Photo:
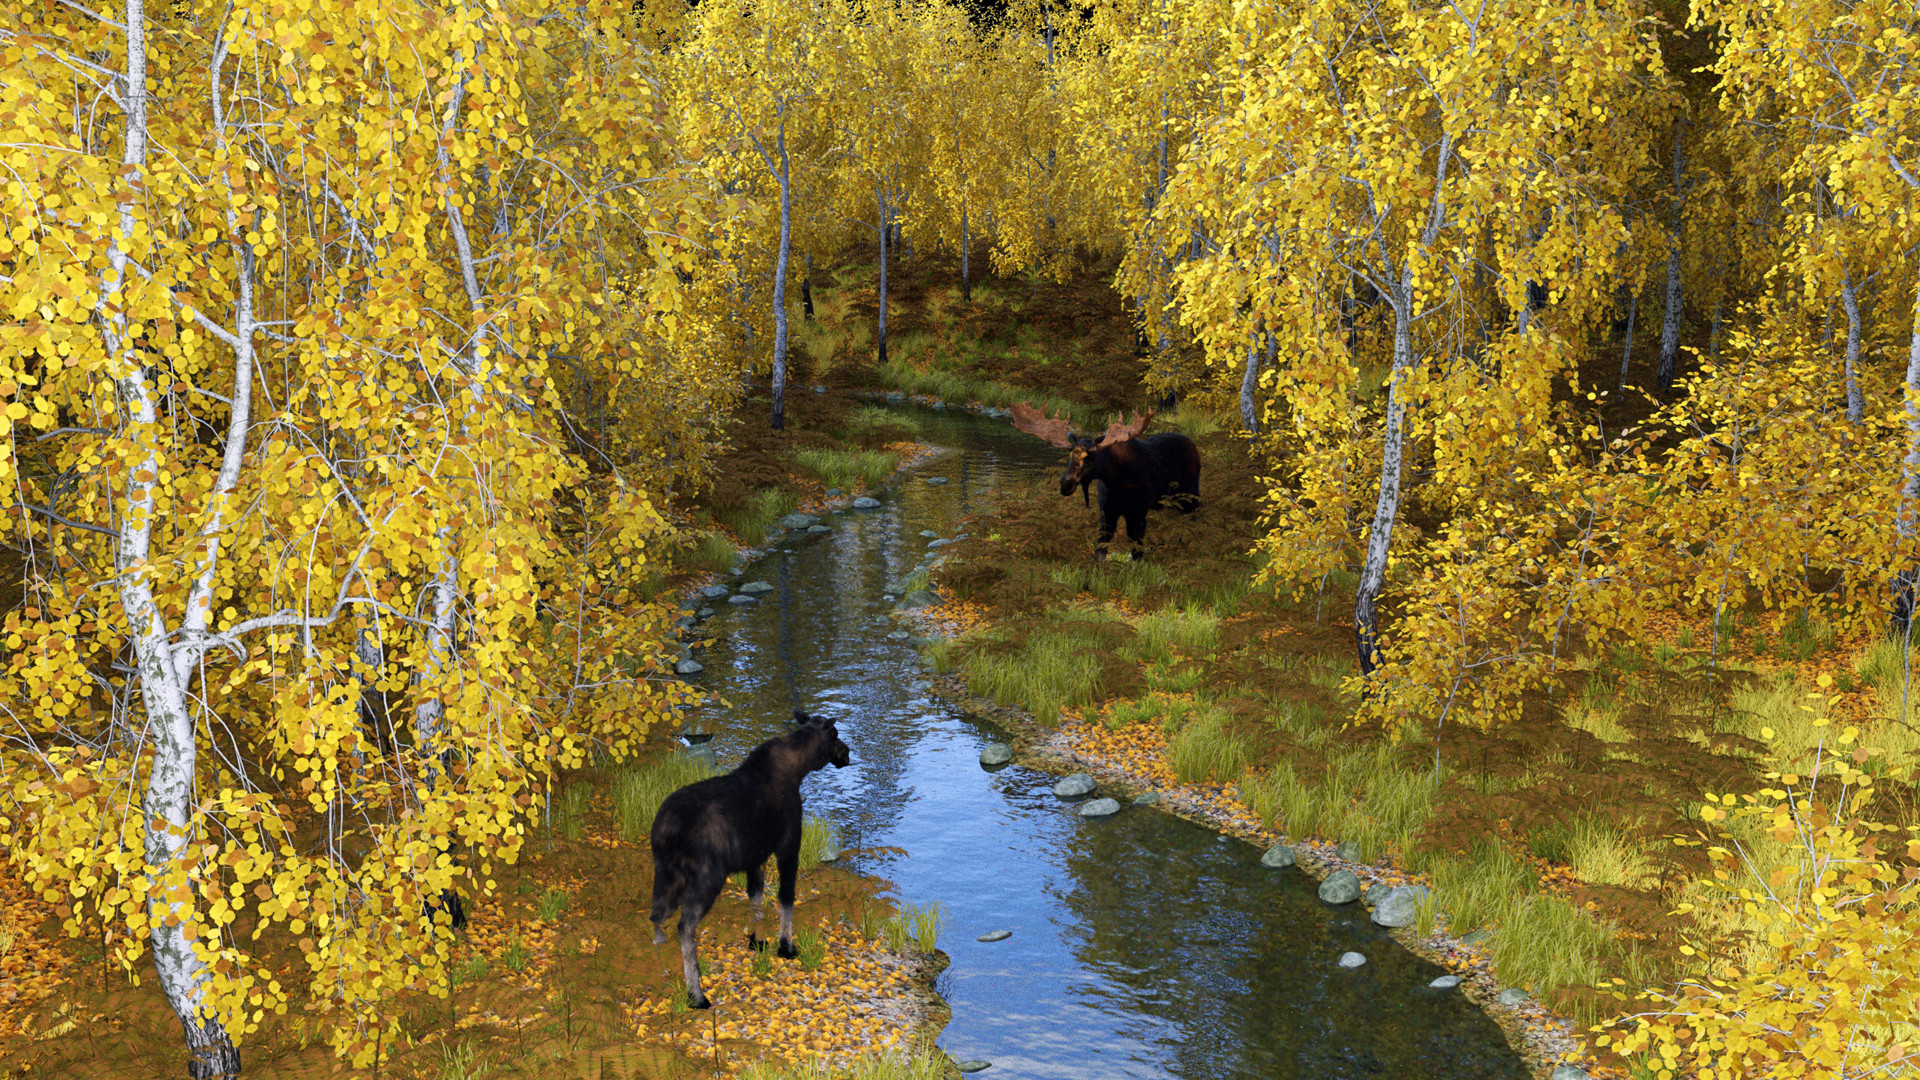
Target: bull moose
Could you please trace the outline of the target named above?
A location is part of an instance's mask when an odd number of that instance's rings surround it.
[[[679,931],[684,976],[692,1008],[707,1009],[711,1003],[701,989],[696,951],[699,926],[730,874],[744,872],[753,916],[758,919],[764,895],[764,866],[771,854],[779,874],[780,931],[777,954],[786,959],[798,955],[793,939],[793,916],[803,819],[799,784],[806,775],[828,765],[847,766],[851,756],[833,721],[794,710],[795,731],[761,742],[732,772],[684,786],[668,796],[660,806],[649,836],[654,869],[651,916],[655,944],[666,943],[665,922],[676,907],[680,910]]]
[[[1119,520],[1125,518],[1132,559],[1141,559],[1147,512],[1170,502],[1184,514],[1199,508],[1198,481],[1202,461],[1197,447],[1186,435],[1177,433],[1143,434],[1155,411],[1135,412],[1132,422],[1113,421],[1101,437],[1075,434],[1068,416],[1054,417],[1021,401],[1010,408],[1013,426],[1070,452],[1060,482],[1061,496],[1069,496],[1077,486],[1087,504],[1089,485],[1095,489],[1102,518],[1095,553],[1096,560],[1105,558]]]

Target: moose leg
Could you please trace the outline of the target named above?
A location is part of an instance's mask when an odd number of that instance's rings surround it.
[[[797,950],[793,942],[793,916],[797,884],[798,836],[788,845],[784,845],[776,854],[776,863],[779,876],[780,933],[777,954],[782,958],[792,959],[797,956]]]
[[[1109,545],[1116,531],[1120,515],[1108,511],[1103,508],[1102,515],[1102,521],[1096,544],[1094,559],[1098,561],[1103,560],[1107,557]]]
[[[676,907],[680,907],[685,885],[684,879],[677,868],[656,858],[650,920],[654,926],[653,944],[665,944],[667,939],[663,923]]]
[[[712,1003],[702,991],[696,950],[700,923],[720,890],[717,881],[712,888],[697,888],[689,891],[681,906],[680,935],[683,975],[688,992],[690,1008],[707,1009]]]
[[[1143,510],[1126,515],[1128,537],[1131,551],[1130,558],[1136,561],[1143,557],[1143,543],[1146,524],[1146,512]]]
[[[748,934],[749,948],[759,948],[756,929],[762,918],[764,905],[764,863],[745,870],[750,916],[750,926]]]

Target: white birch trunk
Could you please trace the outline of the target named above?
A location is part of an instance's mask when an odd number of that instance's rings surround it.
[[[787,273],[791,247],[791,227],[792,207],[789,157],[784,141],[785,123],[783,115],[776,136],[779,155],[780,212],[778,249],[775,262],[772,301],[774,321],[774,340],[771,385],[772,410],[771,427],[776,430],[784,429],[784,407],[786,387],[788,327],[785,303]]]
[[[1909,633],[1915,602],[1916,585],[1920,583],[1920,566],[1917,566],[1916,539],[1920,539],[1920,287],[1916,287],[1915,322],[1910,345],[1905,392],[1905,415],[1909,438],[1909,450],[1904,461],[1903,480],[1895,524],[1897,541],[1895,558],[1905,563],[1894,576],[1892,632],[1904,639]]]
[[[1857,370],[1862,338],[1862,319],[1858,301],[1858,287],[1847,273],[1844,277],[1841,296],[1848,322],[1848,331],[1844,359],[1844,380],[1847,403],[1846,414],[1848,421],[1857,425],[1863,422],[1864,400],[1857,379]]]

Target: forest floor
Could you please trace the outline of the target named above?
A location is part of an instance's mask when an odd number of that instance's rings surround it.
[[[703,926],[701,957],[712,1010],[686,1010],[676,933],[662,946],[650,943],[651,859],[645,843],[620,837],[610,808],[611,771],[587,768],[568,777],[555,826],[537,831],[517,865],[494,865],[494,895],[468,901],[469,922],[453,950],[452,983],[444,996],[404,992],[396,1002],[405,1041],[384,1046],[375,1066],[346,1075],[428,1080],[513,1076],[686,1080],[734,1075],[756,1063],[841,1062],[929,1041],[945,1023],[944,1005],[927,989],[945,959],[887,937],[891,908],[876,897],[881,883],[828,865],[803,871],[794,922],[803,955],[791,961],[746,946],[750,926],[764,942],[778,930],[773,904],[754,922],[740,882],[730,882]],[[53,908],[11,876],[0,875],[8,925],[27,928],[0,957],[0,1077],[57,1080],[137,1080],[182,1075],[184,1057],[179,1026],[149,975],[136,987],[123,973],[103,967],[99,944],[63,938]],[[265,1080],[305,1080],[343,1075],[325,1040],[326,1019],[296,1004],[241,1045],[247,1075]],[[281,979],[297,980],[291,949],[282,949]]]

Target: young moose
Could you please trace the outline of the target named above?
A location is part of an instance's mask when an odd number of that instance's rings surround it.
[[[851,758],[832,721],[795,710],[796,731],[760,743],[733,772],[684,786],[667,797],[657,812],[650,836],[654,873],[651,919],[655,927],[654,944],[666,942],[664,922],[676,906],[680,909],[680,941],[684,975],[692,1007],[704,1009],[711,1004],[700,988],[696,949],[699,926],[731,873],[745,872],[752,913],[758,918],[764,895],[764,866],[769,855],[775,856],[779,877],[780,929],[778,955],[786,959],[798,955],[791,936],[802,825],[801,779],[828,764],[844,768]]]
[[[1099,439],[1073,433],[1069,418],[1051,416],[1020,401],[1011,407],[1013,426],[1070,452],[1060,483],[1061,496],[1069,496],[1077,485],[1086,503],[1088,485],[1095,485],[1102,517],[1094,558],[1104,559],[1119,520],[1126,519],[1132,559],[1140,559],[1148,512],[1169,498],[1183,514],[1199,508],[1198,481],[1201,461],[1197,446],[1184,434],[1165,433],[1142,437],[1154,412],[1136,413],[1132,422],[1113,422]]]

